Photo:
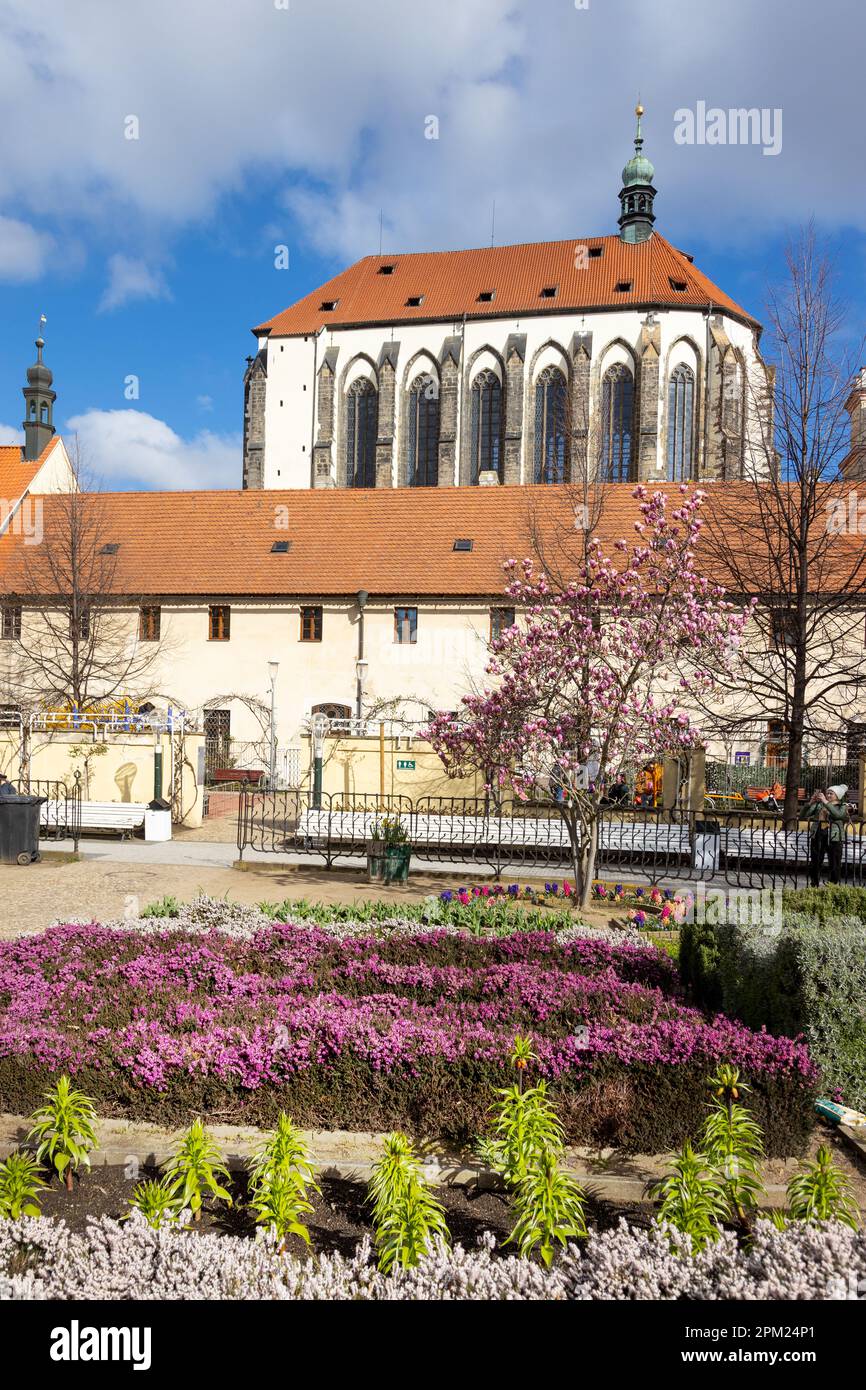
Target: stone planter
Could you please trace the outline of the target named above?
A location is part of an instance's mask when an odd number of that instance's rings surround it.
[[[382,841],[373,841],[367,843],[367,873],[369,882],[384,882],[386,844]]]

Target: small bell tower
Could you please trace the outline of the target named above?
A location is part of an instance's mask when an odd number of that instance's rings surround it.
[[[635,111],[637,122],[634,144],[635,153],[622,171],[623,186],[620,193],[621,212],[618,221],[621,241],[634,244],[647,240],[652,234],[654,219],[653,202],[657,191],[653,186],[654,166],[642,153],[643,142],[641,119],[645,111],[639,101]]]
[[[37,360],[27,371],[27,385],[22,389],[25,400],[25,418],[23,425],[25,440],[23,457],[25,461],[34,461],[39,458],[55,433],[53,422],[53,406],[57,394],[52,390],[53,374],[43,361],[44,340],[41,335],[41,326],[45,322],[44,315],[40,321],[40,336],[36,338]]]

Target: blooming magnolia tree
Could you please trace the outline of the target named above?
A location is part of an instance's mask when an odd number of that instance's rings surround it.
[[[599,814],[605,781],[627,765],[691,747],[702,741],[688,708],[690,698],[732,671],[750,609],[735,609],[719,587],[697,573],[695,566],[703,494],[682,489],[670,510],[665,494],[636,488],[640,514],[634,544],[618,540],[611,558],[593,538],[574,581],[554,589],[530,561],[507,563],[508,593],[523,617],[494,643],[486,671],[489,681],[483,691],[465,696],[458,714],[438,714],[427,732],[451,776],[481,768],[490,790],[507,789],[522,800],[562,788],[557,805],[567,825],[580,904],[589,900],[597,851]]]

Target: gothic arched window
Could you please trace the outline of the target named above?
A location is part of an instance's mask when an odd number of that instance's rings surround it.
[[[565,376],[556,366],[548,366],[538,377],[535,390],[535,467],[534,482],[539,483],[562,483],[566,481],[567,429],[567,388]]]
[[[431,373],[423,373],[413,380],[409,393],[408,413],[406,482],[410,486],[436,486],[438,481],[438,454],[440,423],[439,383]]]
[[[607,371],[603,379],[602,404],[602,474],[605,481],[614,482],[627,482],[631,479],[633,414],[634,406],[634,386],[631,372],[622,364],[616,364]]]
[[[502,387],[497,375],[491,370],[484,370],[477,375],[472,385],[471,438],[471,482],[477,484],[481,471],[494,471],[501,476]]]
[[[375,388],[369,380],[362,378],[355,381],[349,389],[347,400],[346,463],[346,482],[348,487],[376,487],[376,444],[378,429],[378,396]]]
[[[668,405],[667,476],[669,481],[689,481],[693,475],[693,441],[694,375],[690,368],[684,364],[678,366],[670,375]]]

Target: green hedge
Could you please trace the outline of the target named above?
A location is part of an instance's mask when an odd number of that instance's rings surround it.
[[[841,885],[825,885],[820,887],[785,891],[782,897],[783,909],[786,913],[791,912],[806,914],[821,923],[839,917],[854,917],[866,923],[866,888]]]
[[[754,1029],[764,1027],[773,1034],[794,1037],[803,1034],[822,1073],[824,1093],[840,1091],[846,1104],[866,1110],[866,923],[858,917],[837,915],[821,923],[806,913],[786,912],[782,928],[685,923],[681,932],[680,968],[683,981],[699,1005],[722,1011]]]

